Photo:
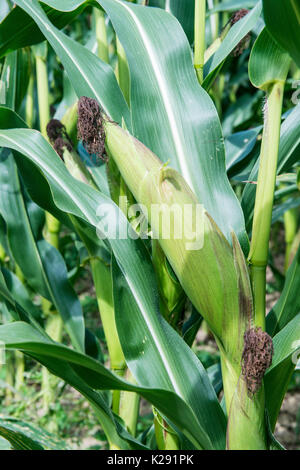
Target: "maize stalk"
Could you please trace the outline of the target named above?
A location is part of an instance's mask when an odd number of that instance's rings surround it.
[[[109,64],[109,57],[108,48],[107,35],[105,23],[105,15],[103,9],[93,8],[93,12],[97,42],[97,50],[99,58],[105,62]]]
[[[205,51],[205,30],[206,8],[206,0],[195,0],[195,22],[194,29],[195,33],[194,48],[194,65],[198,80],[201,86],[203,80],[204,55]]]

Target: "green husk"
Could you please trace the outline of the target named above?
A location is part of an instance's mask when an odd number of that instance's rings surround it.
[[[104,125],[106,137],[106,151],[115,161],[127,185],[137,201],[148,211],[150,225],[186,293],[197,309],[201,313],[216,336],[223,341],[226,351],[234,351],[239,340],[239,296],[238,279],[232,249],[211,217],[199,203],[190,188],[178,172],[166,166],[148,149],[141,143],[114,123],[104,120]],[[161,212],[166,216],[173,204],[177,206],[177,215],[171,216],[170,239],[163,239],[164,229],[158,220],[151,220],[151,204],[160,204]],[[183,237],[178,239],[174,230],[180,222],[178,215],[183,210],[185,204],[189,205],[192,217],[185,221],[185,232]],[[196,218],[197,210],[202,223],[200,232],[196,233]],[[191,243],[203,244],[202,249],[190,250]]]

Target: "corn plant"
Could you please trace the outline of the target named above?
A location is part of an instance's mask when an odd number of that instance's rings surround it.
[[[0,93],[0,231],[0,305],[2,316],[0,339],[8,350],[20,352],[44,366],[42,392],[46,411],[55,399],[55,375],[80,392],[90,404],[107,438],[110,449],[221,449],[274,450],[283,448],[273,435],[281,405],[297,363],[300,333],[299,275],[299,127],[300,105],[287,102],[292,82],[299,78],[300,1],[207,2],[203,0],[181,0],[139,2],[118,0],[42,0],[16,0],[14,8],[5,0],[0,27],[1,86]],[[109,357],[109,366],[103,359],[95,333],[86,327],[82,306],[76,292],[75,280],[83,265],[90,268]],[[274,223],[283,219],[286,240],[285,271],[280,278],[281,297],[269,312],[266,305],[266,267],[274,269],[269,241]],[[220,365],[205,368],[192,347],[202,321],[213,335],[220,354]],[[16,430],[10,418],[0,419],[0,433],[16,448],[43,448],[49,436],[40,440],[25,430],[16,440]],[[77,270],[69,272],[61,247],[62,231],[68,229],[81,256]],[[153,424],[143,435],[136,432],[141,396],[153,406]],[[13,360],[22,382],[24,365],[18,355]],[[250,95],[238,94],[246,82]],[[64,85],[62,93],[57,93],[57,82]],[[223,107],[227,99],[231,113]],[[250,10],[238,10],[242,3]]]

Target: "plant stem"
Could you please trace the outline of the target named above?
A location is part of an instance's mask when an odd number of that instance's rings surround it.
[[[31,128],[33,127],[34,117],[34,77],[33,73],[31,73],[28,86],[26,99],[25,118],[27,125]]]
[[[114,311],[111,274],[110,267],[106,265],[103,261],[97,258],[93,258],[91,261],[91,267],[97,298],[99,308],[104,331],[106,338],[111,364],[111,369],[115,371],[120,371],[124,370],[125,362],[116,327]]]
[[[70,107],[69,107],[64,115],[61,120],[61,123],[65,126],[66,130],[66,131],[72,142],[74,146],[74,148],[77,144],[77,109],[78,105],[77,101]]]
[[[47,139],[46,127],[50,119],[48,82],[47,65],[47,49],[42,47],[39,50],[38,45],[35,50],[37,87],[40,128],[42,134]],[[50,312],[50,303],[47,299],[42,299],[42,306],[44,313],[47,317],[46,324],[46,331],[53,340],[57,341],[61,341],[62,335],[62,329],[63,323],[61,317],[57,312]],[[44,411],[48,414],[51,403],[54,401],[55,396],[53,378],[47,368],[42,368],[42,380],[43,402]],[[46,240],[57,249],[59,248],[59,236],[60,222],[54,217],[50,213],[46,212]],[[51,420],[49,430],[55,430],[55,423]]]
[[[96,32],[96,36],[98,47],[98,55],[100,59],[107,63],[109,63],[109,58],[107,38],[107,34],[105,22],[105,16],[104,11],[98,8],[94,8],[93,12],[94,14],[95,26]]]
[[[18,264],[16,262],[15,267],[15,273],[16,275],[23,284],[25,281],[24,275]]]
[[[198,80],[201,86],[203,80],[204,54],[205,52],[205,30],[206,8],[206,0],[195,0],[195,7],[194,30],[194,65],[197,75]]]
[[[17,391],[19,391],[24,383],[24,378],[25,364],[24,357],[23,353],[19,351],[15,351],[15,365],[16,369],[15,376],[15,387]]]
[[[24,382],[25,361],[23,353],[19,351],[15,351],[14,353],[15,363],[15,388],[18,392],[20,390]],[[16,264],[15,267],[15,272],[17,276],[22,283],[24,283],[25,279],[23,273],[20,268],[18,264]]]
[[[266,268],[267,264],[273,204],[276,176],[280,131],[282,104],[284,86],[284,82],[277,82],[271,85],[267,92],[264,127],[261,149],[260,161],[256,194],[250,251],[248,259],[251,266],[251,277],[254,299],[254,325],[265,330],[265,310]]]
[[[140,397],[139,395],[133,392],[127,392],[121,391],[120,397],[119,410],[119,415],[124,421],[129,432],[134,436],[136,435],[137,422],[138,418],[139,411]],[[132,375],[128,368],[126,374],[126,380],[130,382],[135,382]]]
[[[45,412],[48,413],[51,405],[54,401],[55,397],[55,388],[54,386],[57,381],[57,378],[51,375],[51,373],[43,366],[42,373],[42,380],[43,402],[43,407]],[[63,327],[63,323],[60,315],[56,312],[48,312],[46,326],[45,331],[53,340],[57,342],[61,342],[62,336]],[[51,421],[49,430],[54,431],[55,423]]]
[[[293,242],[297,232],[297,225],[298,215],[297,210],[294,208],[285,212],[283,217],[284,217],[285,239],[286,244],[285,259],[285,272],[286,272],[289,266],[290,255]]]
[[[92,258],[90,262],[91,264],[92,273],[100,314],[102,324],[107,344],[110,361],[110,366],[113,371],[119,375],[123,376],[126,366],[125,361],[118,335],[115,322],[115,317],[113,301],[112,283],[110,267],[105,265],[103,261],[97,258]],[[120,391],[116,389],[113,393],[113,404],[112,408],[115,413],[119,413]]]
[[[118,38],[117,36],[116,38],[117,53],[118,61],[118,82],[127,103],[130,104],[130,77],[128,64],[124,48],[123,47]]]
[[[40,128],[41,132],[45,138],[47,138],[46,127],[50,119],[49,104],[48,78],[47,71],[47,67],[46,58],[42,56],[37,54],[36,57],[36,68],[37,88],[38,98],[39,116]]]
[[[4,262],[6,255],[5,251],[2,245],[0,243],[0,261],[3,262]]]
[[[35,51],[36,69],[38,100],[39,116],[40,128],[42,135],[47,139],[46,127],[50,119],[49,100],[47,65],[47,48],[42,46],[36,46],[33,50]],[[58,249],[59,243],[59,231],[60,225],[59,221],[50,214],[46,212],[46,224],[48,235],[47,237],[50,244],[51,244]]]
[[[229,22],[223,29],[220,34],[220,36],[216,38],[210,46],[205,50],[204,57],[204,65],[217,50],[220,46],[225,38],[229,31],[231,26]]]
[[[47,212],[45,213],[46,219],[46,226],[47,230],[46,234],[46,238],[49,243],[57,249],[59,249],[59,240],[60,222],[51,214]]]
[[[219,14],[217,13],[210,15],[211,31],[213,40],[215,40],[217,38],[219,29]],[[215,0],[215,2],[212,0],[208,0],[208,4],[209,10],[213,9],[218,3],[218,0]]]
[[[154,415],[154,425],[156,441],[159,450],[179,450],[179,442],[177,434],[173,431],[170,427],[157,411],[156,409],[153,409]]]
[[[14,376],[14,359],[13,354],[10,350],[6,355],[5,376],[5,381],[8,386],[5,389],[5,405],[7,406],[11,404],[12,396],[13,396]]]

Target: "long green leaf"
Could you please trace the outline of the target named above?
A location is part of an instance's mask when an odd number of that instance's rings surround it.
[[[283,398],[290,382],[291,377],[296,365],[297,360],[299,360],[300,348],[300,313],[281,330],[277,333],[273,339],[274,351],[274,355],[271,367],[268,370],[264,378],[266,394],[266,404],[268,411],[272,428],[274,429]]]
[[[0,435],[10,442],[14,450],[42,450],[46,449],[57,450],[66,450],[66,446],[62,440],[55,437],[46,431],[31,424],[12,417],[0,416]]]
[[[182,1],[174,0],[149,0],[149,6],[158,7],[162,8],[176,17],[184,30],[187,37],[192,44],[194,40],[194,18],[195,4],[195,0],[186,0]]]
[[[264,17],[266,24],[268,30],[276,42],[280,44],[283,48],[287,50],[300,68],[300,0],[263,0],[263,5]]]
[[[209,14],[212,14],[216,12],[231,11],[233,11],[241,9],[245,9],[253,7],[255,7],[258,2],[259,4],[259,0],[225,0],[223,1],[218,3],[213,9],[209,10]]]
[[[2,21],[0,25],[0,57],[4,57],[7,53],[23,47],[35,44],[41,42],[43,39],[43,35],[37,26],[29,15],[25,13],[20,7],[14,7]],[[50,21],[54,23],[57,28],[61,29],[76,18],[85,7],[85,2],[77,2],[77,7],[74,1],[68,13],[57,11],[60,9],[52,9],[45,5],[44,6],[45,11],[49,17]],[[68,9],[69,2],[64,2],[64,6]]]
[[[15,163],[11,154],[2,150],[2,156],[0,162],[0,209],[7,226],[7,231],[11,252],[29,284],[38,292],[53,302],[62,317],[63,321],[75,347],[84,350],[84,320],[80,303],[68,280],[66,267],[63,259],[57,250],[45,241],[42,236],[44,217],[43,211],[24,195],[22,191]]]
[[[122,124],[122,117],[130,130],[130,122],[129,111],[125,100],[118,85],[113,71],[111,67],[99,59],[96,55],[89,51],[83,46],[70,38],[53,26],[39,4],[36,0],[18,0],[16,3],[29,14],[36,23],[59,57],[78,96],[88,96],[97,99],[107,114],[114,120]],[[72,2],[66,6],[71,6]]]
[[[203,83],[203,88],[209,89],[220,68],[226,59],[236,47],[239,43],[254,27],[258,21],[262,10],[261,2],[258,2],[256,6],[243,18],[233,25],[218,49],[205,65],[204,68],[205,79]]]
[[[200,426],[194,414],[189,406],[177,395],[173,392],[162,390],[155,388],[152,389],[131,384],[120,378],[105,368],[102,364],[95,360],[57,343],[52,342],[31,326],[23,322],[14,322],[0,327],[0,339],[4,341],[7,349],[19,349],[26,353],[31,355],[41,362],[46,363],[51,359],[55,359],[53,372],[60,376],[61,373],[60,368],[65,364],[71,366],[71,371],[78,376],[77,380],[73,378],[74,382],[79,382],[79,386],[86,389],[106,390],[107,389],[116,389],[132,391],[139,393],[152,403],[182,431],[195,445],[200,447],[204,444],[204,448],[212,448],[211,442],[207,439],[206,434]],[[51,360],[48,367],[52,369]]]
[[[38,169],[29,164],[26,159],[24,159],[22,155],[15,154],[15,159],[19,169],[21,170],[22,178],[25,182],[30,195],[33,200],[38,200],[38,205],[44,209],[50,212],[63,223],[63,224],[72,228],[68,215],[61,211],[54,205],[49,187],[45,185],[43,187],[44,180]],[[11,109],[4,106],[0,106],[0,128],[27,128],[26,123]]]
[[[37,319],[41,316],[41,313],[38,307],[37,307],[32,303],[29,292],[25,286],[15,274],[11,271],[4,267],[1,267],[2,274],[4,278],[5,282],[9,289],[13,297],[21,306],[25,310],[30,310],[33,317]]]
[[[268,373],[270,373],[283,362],[287,359],[292,357],[295,352],[299,351],[300,347],[299,339],[300,335],[300,313],[293,318],[290,322],[275,335],[273,339],[274,353],[272,364],[268,370]]]
[[[85,396],[92,406],[108,439],[109,443],[114,445],[123,449],[136,448],[143,448],[145,447],[136,442],[136,440],[126,432],[122,426],[116,421],[101,392],[96,392],[81,379],[67,362],[62,357],[56,358],[40,355],[37,357],[31,352],[30,356],[38,361],[56,375],[72,386]],[[32,324],[34,334],[44,339],[47,344],[51,339],[34,319],[32,314],[34,306],[27,303],[27,309],[24,309],[24,303],[18,304],[19,296],[15,297],[15,291],[9,280],[11,279],[4,278],[0,271],[0,298],[3,299],[4,303],[11,313],[16,322],[13,325],[19,324],[19,320]],[[7,341],[7,336],[4,343],[8,348]]]
[[[262,89],[266,91],[272,83],[280,81],[285,82],[290,64],[290,60],[289,56],[273,39],[265,27],[256,40],[252,49],[249,61],[249,76],[250,80],[255,87]]]

